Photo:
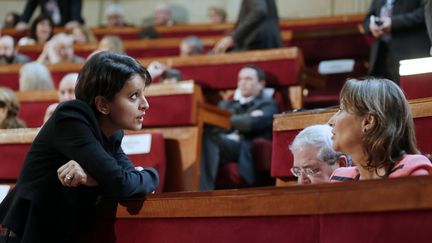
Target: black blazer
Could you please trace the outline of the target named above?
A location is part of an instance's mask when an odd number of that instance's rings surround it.
[[[58,5],[61,17],[61,21],[60,25],[62,26],[71,21],[77,21],[81,23],[84,23],[81,13],[82,7],[82,0],[58,0]],[[48,15],[46,10],[44,6],[49,0],[27,0],[24,10],[21,16],[21,21],[28,23],[32,16],[37,6],[40,6],[42,15]]]
[[[272,133],[273,115],[278,112],[278,108],[276,103],[274,99],[265,97],[261,94],[255,98],[251,101],[245,104],[241,104],[237,101],[223,101],[219,102],[218,106],[233,113],[231,117],[231,128],[234,130],[238,130],[244,138],[252,139],[260,137],[265,138],[271,138]],[[263,111],[263,116],[251,116],[251,112],[255,110],[259,110]]]
[[[0,221],[4,227],[8,228],[20,236],[23,242],[74,242],[79,234],[83,234],[89,229],[92,218],[101,196],[119,199],[145,194],[155,190],[158,184],[158,174],[152,167],[141,171],[136,170],[123,152],[120,146],[123,135],[121,130],[109,138],[105,138],[102,134],[96,117],[90,106],[78,100],[61,103],[53,115],[42,128],[33,143],[26,157],[24,165],[15,188],[9,193],[0,206]],[[76,161],[91,175],[95,178],[99,185],[95,187],[80,186],[75,188],[63,187],[57,177],[57,169],[71,159]]]
[[[241,50],[262,49],[283,47],[282,39],[280,34],[278,12],[275,0],[243,0],[241,4],[240,11],[234,32],[232,34],[235,44],[235,50]]]
[[[422,57],[428,56],[430,43],[426,30],[424,15],[424,7],[423,0],[395,0],[393,8],[391,32],[391,41],[389,45],[389,52],[398,60]],[[364,29],[370,34],[369,24],[371,15],[380,16],[380,10],[387,0],[373,0],[364,22]],[[375,39],[371,49],[369,66],[371,71],[375,67],[378,53],[378,50],[383,43],[379,40]]]
[[[429,37],[431,41],[431,45],[432,43],[432,0],[425,0],[425,19],[428,31]]]

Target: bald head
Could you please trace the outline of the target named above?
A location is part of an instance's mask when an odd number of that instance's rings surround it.
[[[75,88],[77,81],[78,77],[78,73],[70,73],[66,75],[65,75],[60,82],[59,87],[58,93],[59,97],[59,101],[61,102],[75,99]]]
[[[0,38],[0,58],[3,59],[13,59],[13,56],[14,58],[16,52],[14,43],[14,39],[11,36],[5,35],[1,37]]]
[[[168,4],[164,3],[158,3],[155,8],[154,14],[155,20],[155,24],[158,25],[169,25],[169,23],[171,20],[171,10]]]

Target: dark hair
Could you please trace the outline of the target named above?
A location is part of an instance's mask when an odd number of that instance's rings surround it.
[[[248,64],[243,67],[244,68],[249,68],[253,69],[257,72],[258,80],[258,81],[262,82],[260,81],[264,81],[266,80],[266,76],[264,70],[262,70],[259,66],[252,64]]]
[[[48,41],[53,36],[54,28],[54,23],[52,19],[49,16],[45,15],[41,15],[34,19],[34,20],[31,25],[30,30],[29,37],[33,39],[37,42],[38,42],[37,35],[36,36],[36,31],[37,25],[41,22],[45,20],[48,20],[50,24],[51,28],[51,33],[49,39],[48,37]]]
[[[146,69],[138,62],[134,59],[126,55],[113,52],[102,51],[92,56],[86,63],[79,73],[78,79],[75,90],[76,98],[87,103],[96,111],[95,102],[95,97],[100,96],[105,97],[108,101],[112,101],[116,93],[120,91],[126,82],[135,74],[140,75],[144,80],[146,85],[150,85],[152,80],[150,75]]]

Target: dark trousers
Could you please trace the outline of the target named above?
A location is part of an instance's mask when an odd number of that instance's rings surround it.
[[[252,159],[251,148],[251,142],[246,139],[242,139],[239,141],[235,141],[227,138],[225,134],[220,132],[220,130],[208,127],[204,128],[201,156],[201,164],[199,190],[213,190],[215,187],[215,182],[220,164],[231,162],[237,162],[239,172],[247,184],[252,185],[255,181],[255,172]]]
[[[380,46],[379,44],[377,59],[375,65],[371,71],[371,75],[378,78],[384,78],[389,79],[395,82],[395,83],[399,84],[400,77],[399,72],[399,60],[397,60],[391,52],[389,46],[392,43],[388,43],[381,41]]]

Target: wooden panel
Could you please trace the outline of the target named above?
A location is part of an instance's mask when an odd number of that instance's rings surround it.
[[[128,200],[122,204],[130,207],[128,212],[124,206],[119,205],[117,212],[117,218],[174,218],[185,217],[189,218],[200,217],[234,217],[257,216],[279,216],[354,213],[367,212],[383,212],[405,210],[432,209],[432,177],[412,177],[389,179],[358,181],[360,182],[335,183],[274,188],[248,189],[188,193],[170,193],[159,195],[150,195],[144,199]],[[137,212],[131,215],[132,211]]]
[[[281,131],[301,129],[311,125],[318,124],[327,123],[331,117],[338,109],[323,110],[323,109],[312,110],[312,111],[292,113],[280,114],[276,114],[274,117],[273,127],[273,131]],[[432,98],[424,98],[420,99],[409,100],[412,109],[413,118],[417,118],[426,117],[432,116]]]

